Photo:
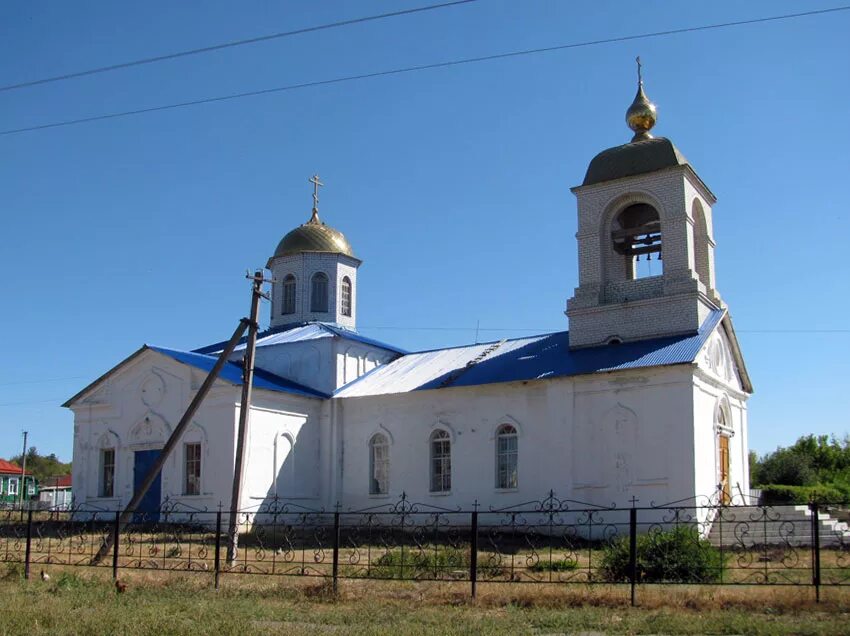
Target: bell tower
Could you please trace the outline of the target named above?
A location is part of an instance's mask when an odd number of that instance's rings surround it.
[[[629,143],[604,150],[591,161],[582,184],[571,189],[578,199],[578,229],[579,285],[567,303],[571,349],[696,332],[711,312],[724,306],[715,288],[712,207],[716,199],[685,158],[669,139],[651,136],[650,131],[657,121],[657,109],[644,92],[640,63],[638,57],[638,89],[634,100],[626,113],[626,122],[635,134]]]

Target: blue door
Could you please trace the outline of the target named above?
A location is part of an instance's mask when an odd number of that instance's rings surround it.
[[[159,511],[161,500],[161,473],[159,473],[151,486],[137,507],[136,521],[156,522],[159,518]],[[160,455],[160,449],[136,451],[134,455],[134,493],[139,489],[149,470]]]

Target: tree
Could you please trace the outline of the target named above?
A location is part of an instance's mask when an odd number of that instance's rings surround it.
[[[37,448],[33,446],[29,448],[26,454],[26,470],[33,475],[40,483],[51,477],[55,477],[71,473],[71,463],[63,463],[52,453],[46,456],[39,455]],[[22,466],[23,455],[16,455],[9,460],[21,466]]]

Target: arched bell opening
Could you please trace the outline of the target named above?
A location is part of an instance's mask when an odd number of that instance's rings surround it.
[[[646,203],[635,203],[625,208],[616,215],[611,225],[611,239],[614,252],[621,257],[625,280],[631,280],[661,275],[663,271],[662,256],[662,238],[660,216],[658,212],[653,206]]]

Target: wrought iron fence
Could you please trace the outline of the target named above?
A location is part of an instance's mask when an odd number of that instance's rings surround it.
[[[468,582],[473,596],[479,583],[545,583],[622,584],[630,587],[633,601],[636,586],[651,584],[784,585],[813,586],[819,599],[821,586],[850,585],[850,528],[825,513],[850,510],[850,505],[765,506],[718,505],[709,499],[627,508],[606,507],[557,498],[552,491],[543,499],[505,508],[454,509],[410,501],[404,494],[396,501],[366,509],[316,509],[277,499],[239,513],[236,536],[228,535],[229,517],[223,510],[201,510],[168,500],[156,511],[136,514],[125,527],[120,524],[120,511],[81,506],[66,511],[0,510],[0,561],[23,564],[27,578],[32,568],[50,565],[111,568],[114,578],[124,569],[138,569],[209,573],[218,587],[221,576],[234,574],[328,578],[336,588],[338,579],[391,579]]]

